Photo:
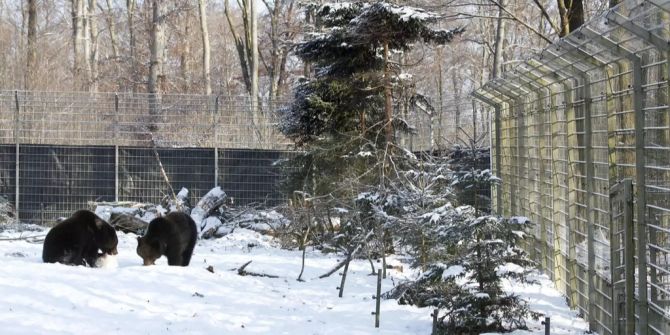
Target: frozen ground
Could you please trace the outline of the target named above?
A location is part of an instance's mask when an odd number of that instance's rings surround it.
[[[250,231],[241,229],[221,239],[198,241],[190,267],[168,267],[164,258],[159,259],[156,266],[144,267],[135,252],[136,242],[135,235],[119,233],[119,254],[113,267],[101,268],[88,268],[41,263],[42,245],[22,241],[0,240],[0,327],[2,335],[19,334],[82,334],[95,332],[101,334],[349,334],[431,334],[431,310],[398,305],[395,301],[381,301],[381,327],[375,330],[373,312],[376,277],[368,276],[370,270],[368,262],[359,261],[351,263],[343,298],[337,298],[340,277],[335,274],[325,279],[313,279],[331,268],[337,261],[337,256],[308,251],[305,272],[306,283],[296,281],[300,268],[300,252],[279,249],[267,238]],[[508,288],[530,299],[532,307],[552,317],[552,334],[582,334],[588,325],[565,306],[564,300],[545,277],[540,277],[541,285],[529,286],[508,284]],[[277,275],[276,279],[236,275],[235,269],[250,260],[254,261],[245,270]],[[389,290],[404,274],[389,269],[391,277],[383,281],[383,291]],[[539,321],[531,323],[533,332],[517,332],[513,334],[544,334]],[[0,239],[18,237],[20,233],[0,232]],[[206,270],[210,264],[214,269],[214,274]],[[44,231],[23,234],[43,235]],[[397,260],[391,258],[390,263],[398,264]]]

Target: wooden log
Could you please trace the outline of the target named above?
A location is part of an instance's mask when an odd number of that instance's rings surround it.
[[[138,235],[142,235],[145,231],[148,226],[148,223],[134,216],[126,214],[120,213],[112,213],[110,223],[114,228],[121,231],[125,233],[134,233]]]
[[[221,206],[225,203],[226,194],[221,188],[217,186],[211,190],[204,196],[200,200],[195,207],[191,212],[191,216],[198,226],[200,231],[203,227],[200,225],[203,223],[204,219],[211,215]]]

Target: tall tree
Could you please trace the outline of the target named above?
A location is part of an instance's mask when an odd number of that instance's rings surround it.
[[[82,69],[83,65],[86,61],[85,51],[83,43],[85,38],[84,21],[84,0],[72,0],[71,12],[72,18],[73,57],[74,60],[73,65],[73,73],[75,89],[82,89],[83,78],[82,77]]]
[[[155,94],[159,92],[159,82],[162,72],[161,73],[164,47],[164,21],[162,1],[160,0],[151,0],[151,7],[152,12],[151,21],[150,55],[149,77],[147,83],[147,89],[148,93]]]
[[[130,72],[131,89],[133,93],[137,91],[137,86],[140,82],[139,75],[138,63],[137,58],[137,33],[135,29],[134,20],[137,5],[136,4],[136,0],[126,0],[127,16],[128,28],[129,44]]]
[[[90,41],[89,53],[87,55],[90,66],[90,70],[88,78],[88,90],[93,91],[97,91],[98,79],[99,74],[98,67],[98,53],[99,49],[98,40],[99,34],[96,17],[96,9],[98,5],[97,0],[88,0],[87,14],[88,28],[87,34]]]
[[[107,23],[107,29],[109,33],[111,48],[112,52],[112,56],[115,62],[118,62],[119,53],[118,40],[116,29],[116,25],[115,18],[113,14],[113,8],[110,0],[105,0],[106,2],[107,12],[105,16]]]
[[[35,83],[35,74],[37,70],[37,45],[36,47],[37,39],[37,6],[36,4],[37,0],[28,0],[28,23],[27,44],[26,67],[25,85],[27,90],[34,89]]]
[[[298,31],[293,27],[294,21],[294,14],[295,0],[275,0],[273,1],[263,0],[267,10],[270,21],[269,41],[271,45],[268,56],[264,56],[260,49],[259,55],[269,76],[269,87],[268,96],[270,99],[269,103],[272,104],[272,100],[280,97],[283,92],[282,87],[286,78],[286,65],[288,57],[288,43],[285,41],[292,41]]]
[[[208,95],[212,93],[211,85],[210,66],[210,49],[209,34],[207,24],[207,19],[206,0],[198,0],[199,12],[200,23],[202,40],[203,48],[202,60],[203,74],[203,79],[205,87],[204,92]]]
[[[491,78],[498,78],[502,73],[502,65],[504,61],[503,52],[503,47],[505,36],[505,31],[506,22],[504,16],[505,0],[499,0],[499,6],[497,22],[495,39],[494,44],[494,56],[492,72]]]
[[[250,39],[251,47],[250,45],[251,55],[251,88],[250,92],[252,117],[254,117],[254,124],[258,125],[257,117],[259,105],[258,106],[259,82],[259,68],[258,45],[258,10],[256,0],[248,0],[249,6],[248,6],[250,21]]]
[[[562,37],[567,36],[569,33],[574,31],[583,25],[585,20],[584,13],[584,9],[583,5],[582,0],[557,0],[558,9],[560,18],[560,29],[559,36]]]
[[[240,67],[247,92],[251,97],[253,90],[253,75],[259,70],[254,65],[254,53],[257,52],[257,48],[254,48],[254,43],[252,24],[253,26],[252,10],[252,4],[253,0],[242,0],[237,3],[240,7],[242,26],[242,32],[240,33],[235,23],[236,17],[232,11],[228,0],[224,0],[224,13],[237,50]]]

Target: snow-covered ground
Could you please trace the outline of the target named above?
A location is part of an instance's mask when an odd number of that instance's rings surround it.
[[[4,335],[17,334],[174,334],[431,334],[431,310],[399,305],[394,301],[381,301],[381,328],[374,329],[374,298],[376,277],[368,275],[371,266],[365,261],[355,261],[350,266],[343,298],[337,296],[340,277],[335,274],[325,279],[314,279],[336,265],[337,256],[308,251],[303,283],[296,280],[300,270],[301,252],[278,249],[269,238],[244,229],[238,229],[235,233],[219,239],[198,241],[190,267],[168,267],[164,257],[158,260],[156,266],[144,267],[135,252],[136,235],[119,233],[119,254],[112,266],[104,268],[78,267],[41,263],[42,244],[2,240],[22,235],[15,232],[0,232],[0,333]],[[552,316],[552,334],[581,334],[588,326],[565,306],[565,302],[546,277],[540,276],[541,286],[508,285],[507,288],[529,298],[534,309]],[[240,276],[233,269],[253,260],[246,270],[276,275],[280,278]],[[383,291],[408,274],[389,270],[390,278],[383,280]],[[533,332],[517,332],[513,334],[545,334],[539,322],[532,321]],[[21,234],[42,235],[44,231]],[[389,263],[398,265],[398,260],[391,258]],[[212,265],[214,273],[207,270]]]

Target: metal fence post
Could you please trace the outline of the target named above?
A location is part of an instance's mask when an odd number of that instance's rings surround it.
[[[215,99],[215,103],[213,119],[213,128],[214,126],[213,132],[214,162],[214,187],[218,187],[219,163],[219,158],[218,133],[219,107],[219,95],[217,95]]]
[[[501,104],[494,101],[474,91],[472,95],[478,99],[493,107],[494,109],[494,122],[495,140],[493,145],[495,149],[494,155],[495,167],[491,169],[493,174],[500,178],[502,177],[501,168],[501,121]],[[502,215],[502,182],[495,186],[495,213],[498,215]]]
[[[577,154],[578,144],[575,139],[576,133],[576,126],[574,104],[573,105],[574,98],[573,91],[576,85],[575,83],[568,83],[570,80],[564,83],[563,102],[563,108],[565,113],[566,131],[567,174],[567,199],[566,208],[567,210],[566,233],[568,245],[568,258],[567,262],[568,274],[567,278],[570,304],[571,308],[579,308],[578,273],[577,275],[578,268],[576,250],[576,234],[577,206],[576,202],[577,198],[577,187],[575,177],[575,172],[573,166],[574,162],[578,160]]]
[[[502,175],[502,167],[501,158],[502,154],[501,149],[501,104],[494,104],[495,132],[495,155],[496,169],[494,172],[499,179]],[[502,205],[502,184],[500,181],[496,186],[496,214],[501,215],[503,214]]]
[[[637,226],[638,294],[637,304],[639,319],[639,335],[646,335],[648,331],[647,262],[647,229],[645,151],[645,127],[644,94],[643,86],[644,82],[642,64],[639,56],[622,47],[615,42],[589,29],[584,29],[582,34],[609,48],[613,52],[623,56],[631,63],[633,75],[633,99],[635,144],[635,181]]]
[[[115,93],[114,98],[115,103],[114,132],[115,146],[114,144],[115,150],[115,165],[114,163],[115,169],[115,202],[119,202],[119,147],[118,143],[119,121],[119,98],[118,93]]]
[[[381,293],[382,273],[381,269],[378,269],[377,276],[377,282],[376,293],[375,300],[376,298],[375,319],[375,328],[379,328],[380,322],[380,307]]]
[[[593,203],[595,187],[595,175],[593,151],[592,128],[591,94],[590,89],[590,81],[587,73],[581,76],[582,82],[581,94],[584,122],[584,150],[586,169],[586,189],[587,197],[586,201],[587,225],[587,262],[588,284],[588,320],[590,324],[590,329],[595,329],[595,325],[596,321],[595,316],[596,291],[595,280],[596,274],[595,265],[594,228],[595,222],[593,212]]]
[[[20,128],[20,106],[19,102],[18,91],[15,91],[15,108],[14,123],[15,121],[14,130],[15,152],[15,204],[16,220],[19,221],[20,219],[20,167],[20,146],[19,142],[20,138],[19,134]]]

